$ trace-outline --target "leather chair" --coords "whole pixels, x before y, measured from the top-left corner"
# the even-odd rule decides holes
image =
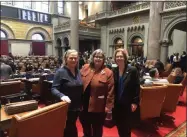
[[[60,102],[55,104],[54,104],[40,109],[29,112],[26,114],[22,116],[16,115],[13,116],[11,123],[11,127],[9,131],[9,137],[63,137],[65,125],[66,125],[66,121],[68,106],[68,104],[64,102]]]
[[[187,87],[187,73],[184,73],[184,77],[181,83],[183,87],[182,86],[182,90],[180,96],[182,96],[186,87],[187,90],[186,85]]]
[[[151,87],[145,87],[141,86],[140,97],[140,116],[141,120],[147,119],[149,118],[153,118],[160,117],[161,111],[166,94],[167,85],[163,85],[159,84],[161,85],[157,84],[159,85],[154,85]]]
[[[166,93],[166,97],[163,104],[162,111],[163,112],[175,112],[176,110],[177,105],[181,91],[182,91],[182,84],[167,84],[168,88],[167,86]]]
[[[176,77],[175,75],[171,74],[167,77],[167,79],[169,83],[173,83]]]
[[[171,65],[173,64],[166,64],[165,68],[165,72],[164,70],[160,75],[160,77],[168,77],[172,71],[173,66]]]

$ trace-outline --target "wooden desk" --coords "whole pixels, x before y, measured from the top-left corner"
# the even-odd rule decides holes
[[[50,81],[44,80],[42,84],[41,98],[44,102],[47,106],[48,105],[52,104],[56,102],[56,98],[52,95],[51,90],[52,85],[53,81]]]
[[[32,88],[32,85],[35,84],[39,83],[39,78],[31,78],[29,79],[25,79],[22,81],[26,84],[25,85],[24,91],[29,94],[31,94],[31,92],[30,92]]]
[[[11,122],[12,117],[16,114],[12,115],[9,115],[5,112],[4,107],[3,105],[0,109],[0,129],[5,130],[5,129],[9,129]],[[28,112],[19,113],[15,115],[23,116],[23,115],[28,113],[33,111],[26,111]],[[38,108],[39,110],[39,107]]]
[[[33,82],[39,81],[40,78],[32,78],[28,79],[24,79],[24,81]]]

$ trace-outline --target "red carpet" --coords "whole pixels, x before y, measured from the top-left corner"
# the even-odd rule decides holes
[[[159,120],[160,121],[159,124],[153,120],[149,120],[145,121],[142,122],[140,127],[132,130],[132,137],[161,137],[165,136],[178,127],[183,123],[186,121],[186,106],[180,106],[178,105],[176,110],[177,111],[171,114],[168,114],[168,113],[160,117]],[[110,128],[108,128],[104,127],[104,132],[103,137],[118,137],[118,135],[116,127]],[[82,131],[82,127],[79,121],[77,121],[77,125],[78,129],[79,137],[82,137],[83,135]],[[186,103],[186,92],[184,92],[183,96],[179,99]]]

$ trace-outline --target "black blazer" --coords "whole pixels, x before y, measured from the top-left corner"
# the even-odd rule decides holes
[[[117,105],[128,106],[132,104],[136,104],[139,105],[139,98],[140,88],[139,75],[137,69],[135,67],[129,66],[127,65],[125,70],[122,76],[123,77],[124,87],[123,93],[121,95],[120,99],[118,99],[118,90],[119,74],[119,69],[118,67],[113,69],[115,85],[114,89],[115,95],[115,101],[114,108]]]

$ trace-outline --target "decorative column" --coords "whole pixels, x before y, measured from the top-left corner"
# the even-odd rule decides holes
[[[71,42],[70,41],[71,45],[71,49],[75,49],[75,50],[79,51],[79,2],[77,1],[73,2],[71,2],[71,21],[70,25],[71,35],[70,40]]]
[[[165,2],[150,2],[150,6],[149,21],[149,26],[148,43],[148,53],[147,55],[148,59],[159,59],[160,55],[160,48],[159,43],[161,27],[161,17],[160,13],[163,9],[163,3]]]
[[[53,49],[52,54],[53,55],[57,56],[58,54],[58,50],[60,49],[54,48],[57,46],[56,39],[54,33],[54,27],[58,25],[58,5],[57,1],[55,1],[51,0],[50,2],[49,0],[49,12],[51,15],[51,23],[53,24],[53,28],[52,41],[52,51]]]
[[[159,43],[161,46],[161,52],[160,57],[161,63],[162,61],[165,65],[166,64],[168,55],[168,47],[170,43],[171,42],[167,39],[163,39],[165,40],[161,40]]]
[[[52,14],[58,14],[58,2],[56,1],[51,0],[49,3],[49,12]]]
[[[101,40],[100,49],[102,49],[106,54],[107,52],[107,48],[109,48],[107,44],[107,26],[105,25],[106,26],[101,26]]]

